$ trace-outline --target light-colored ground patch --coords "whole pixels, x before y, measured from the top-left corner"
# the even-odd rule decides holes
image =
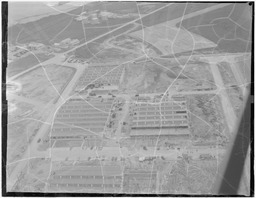
[[[47,103],[52,100],[59,96],[59,95],[65,87],[73,75],[74,73],[74,69],[66,67],[55,65],[51,65],[44,67],[44,69],[40,67],[26,74],[25,74],[15,80],[18,82],[22,85],[22,88],[20,94],[21,96],[37,100],[41,102]]]
[[[142,30],[131,33],[130,35],[144,40],[149,43],[150,43],[160,50],[164,55],[171,54],[188,51],[192,51],[198,49],[213,47],[217,45],[207,39],[203,38],[204,37],[189,32],[184,29],[180,28],[180,29],[176,27],[174,23],[170,22],[166,22],[154,26],[145,28]]]

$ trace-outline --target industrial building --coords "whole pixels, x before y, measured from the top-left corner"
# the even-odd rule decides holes
[[[94,99],[90,101],[80,98],[72,98],[63,105],[58,111],[55,118],[53,127],[51,133],[51,140],[71,140],[69,141],[77,140],[81,140],[85,141],[87,140],[90,142],[97,141],[102,135],[104,131],[106,124],[108,120],[110,110],[112,106],[113,100],[112,98],[102,99]]]
[[[136,103],[132,109],[132,123],[130,136],[135,137],[142,136],[142,137],[163,135],[184,136],[189,136],[188,123],[188,116],[185,98],[177,98],[170,100],[164,100],[159,104],[153,104],[149,102],[143,103]]]
[[[122,172],[123,172],[121,166],[115,165],[105,165],[101,166],[97,165],[95,166],[65,166],[60,169],[56,171],[51,172],[51,175],[48,181],[48,187],[50,191],[64,191],[62,190],[73,191],[77,190],[80,191],[86,191],[90,192],[90,191],[102,193],[113,192],[119,192],[122,188],[122,179],[123,181]]]
[[[94,66],[96,65],[92,66],[88,65],[90,66],[86,69],[85,69],[84,73],[79,80],[76,86],[75,91],[79,91],[85,88],[86,88],[87,85],[92,84],[102,84],[109,85],[107,84],[114,85],[119,85],[119,84],[124,72],[123,73],[123,69],[124,67],[122,65],[118,66],[118,65]]]

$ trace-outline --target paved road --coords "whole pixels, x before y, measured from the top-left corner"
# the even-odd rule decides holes
[[[242,90],[243,96],[244,98],[246,95],[246,85],[248,84],[244,84],[245,82],[241,73],[241,71],[238,71],[238,66],[235,64],[237,64],[235,60],[235,57],[233,57],[233,62],[231,62],[230,67],[231,65],[231,69],[236,79],[238,87],[239,85]]]
[[[225,89],[224,89],[220,91],[220,97],[222,105],[222,108],[224,112],[226,120],[230,133],[232,133],[234,132],[234,128],[237,120],[234,110],[231,104],[227,93]],[[212,57],[207,59],[211,61],[210,65],[214,79],[215,82],[219,87],[224,88],[225,86],[221,77],[220,71],[218,69],[216,62],[216,58],[213,57],[213,59],[211,62]]]
[[[173,96],[174,95],[186,95],[201,94],[218,94],[220,90],[218,87],[216,90],[202,91],[179,91],[181,92],[175,91],[173,90],[169,91],[169,97]],[[163,93],[142,93],[144,94],[139,94],[140,97],[147,97],[145,96],[153,97],[157,95],[161,95]],[[119,95],[117,96],[119,97],[126,97],[126,94],[121,94]],[[136,95],[135,93],[134,95]]]
[[[194,159],[198,158],[201,154],[211,154],[217,157],[217,156],[222,155],[226,152],[226,149],[220,148],[204,148],[196,147],[185,149],[186,148],[178,150],[177,149],[171,150],[163,149],[157,150],[154,155],[154,152],[155,148],[153,147],[147,147],[147,150],[140,149],[140,150],[135,151],[131,151],[126,148],[122,148],[120,149],[117,147],[106,147],[99,151],[94,150],[90,150],[90,147],[85,150],[84,150],[79,147],[71,149],[67,148],[56,148],[52,149],[52,160],[55,161],[62,161],[68,158],[68,160],[86,160],[89,158],[87,157],[95,158],[98,156],[103,156],[109,159],[113,157],[121,157],[128,158],[134,156],[144,157],[151,156],[163,156],[168,159],[171,160],[175,160],[184,153],[186,153],[193,157]]]

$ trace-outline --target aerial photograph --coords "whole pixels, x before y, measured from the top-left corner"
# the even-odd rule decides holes
[[[2,125],[2,141],[6,147],[3,153],[4,178],[6,194],[11,193],[50,193],[66,195],[90,194],[123,196],[144,195],[230,195],[250,196],[254,188],[251,182],[253,178],[251,158],[253,146],[246,125],[241,126],[244,117],[251,116],[246,110],[250,95],[252,80],[254,2],[216,2],[128,1],[59,1],[53,2],[13,1],[4,4],[8,10],[6,71],[1,70],[6,76],[5,88],[6,101],[2,101],[2,111],[8,123]],[[227,171],[233,171],[234,179],[228,177]]]

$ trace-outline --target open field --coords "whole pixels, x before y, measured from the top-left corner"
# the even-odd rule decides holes
[[[181,26],[193,33],[200,35],[205,38],[213,42],[218,44],[216,49],[223,52],[229,52],[233,53],[240,52],[247,52],[251,50],[250,38],[251,26],[250,22],[251,20],[250,15],[251,9],[249,5],[245,2],[240,4],[231,4],[222,8],[218,9],[187,19],[183,20],[181,23],[177,24],[177,27]]]
[[[213,3],[206,3],[208,4],[202,3],[196,3],[196,7],[193,3],[186,4],[188,3],[178,3],[172,4],[170,3],[167,7],[162,9],[161,11],[157,12],[152,15],[144,17],[142,20],[139,20],[136,22],[141,23],[145,26],[148,27],[149,27],[154,25],[182,17],[184,14],[185,11],[185,14],[194,13],[192,12],[196,11],[210,7],[217,4]]]
[[[39,128],[41,124],[40,122],[36,121],[26,120],[22,120],[24,121],[16,122],[18,123],[9,124],[7,128],[8,129],[7,140],[7,151],[8,149],[7,156],[7,162],[10,163],[14,162],[22,158],[23,155],[29,144],[32,140],[35,134]]]
[[[49,55],[49,56],[42,53],[43,54],[36,54],[36,58],[33,54],[31,54],[27,56],[14,61],[8,64],[7,70],[7,76],[10,77],[15,75],[36,65],[53,57],[55,56],[53,55]]]
[[[45,67],[43,68],[45,69],[41,68],[42,67],[33,70],[27,74],[22,76],[18,77],[15,81],[21,84],[22,88],[21,92],[19,93],[21,96],[31,98],[40,101],[44,103],[47,103],[52,100],[59,96],[63,89],[69,81],[73,75],[74,73],[74,69],[67,67],[60,66],[56,65],[49,65]]]
[[[203,48],[207,48],[214,47],[217,45],[212,42],[198,35],[190,33],[186,30],[177,28],[174,23],[171,21],[145,28],[144,29],[139,31],[133,32],[129,35],[140,38],[151,44],[157,48],[165,55],[178,53],[191,50],[191,51]]]

